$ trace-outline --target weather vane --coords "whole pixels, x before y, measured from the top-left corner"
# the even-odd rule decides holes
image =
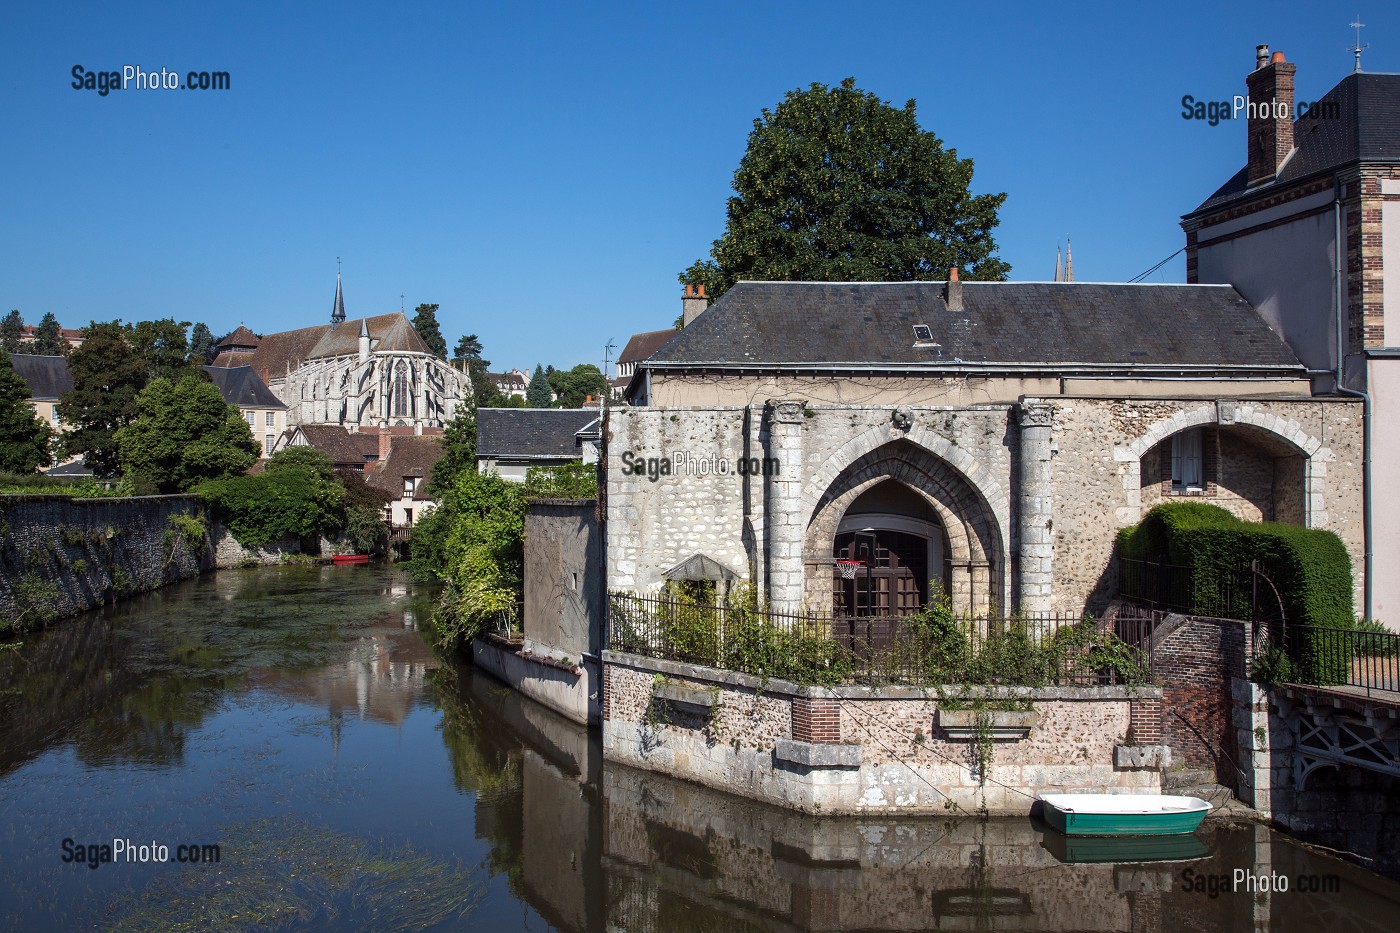
[[[1361,56],[1362,52],[1369,48],[1369,44],[1361,45],[1361,29],[1367,24],[1361,23],[1359,13],[1356,20],[1348,25],[1356,30],[1356,37],[1355,44],[1348,49],[1355,55],[1354,72],[1361,72]]]

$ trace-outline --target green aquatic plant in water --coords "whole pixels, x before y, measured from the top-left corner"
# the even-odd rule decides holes
[[[427,855],[408,847],[388,849],[362,838],[293,819],[269,818],[226,828],[219,840],[221,860],[217,865],[179,866],[161,874],[141,892],[119,899],[103,911],[101,927],[119,933],[144,931],[269,930],[314,927],[339,927],[388,931],[411,930],[467,920],[483,899],[488,878],[482,868]]]

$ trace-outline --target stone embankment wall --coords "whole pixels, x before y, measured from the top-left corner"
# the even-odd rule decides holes
[[[787,807],[813,813],[945,812],[949,800],[966,810],[1028,812],[1037,793],[1049,791],[1148,792],[1160,789],[1160,771],[1170,763],[1164,746],[1126,743],[1131,725],[1135,734],[1160,710],[1160,688],[1070,687],[1001,690],[995,696],[1029,701],[1030,709],[991,714],[992,751],[985,782],[979,781],[978,743],[969,711],[939,700],[934,691],[907,687],[805,687],[717,669],[605,651],[603,744],[604,758],[668,774]]]
[[[0,629],[26,629],[198,575],[214,566],[205,506],[194,496],[76,499],[62,495],[0,496]]]

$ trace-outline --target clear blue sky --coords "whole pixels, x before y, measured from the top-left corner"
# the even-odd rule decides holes
[[[478,333],[495,368],[601,361],[605,341],[669,325],[680,309],[676,276],[722,233],[731,180],[755,117],[791,89],[847,77],[896,105],[915,97],[921,124],[975,163],[974,192],[1006,191],[997,240],[1016,280],[1048,280],[1057,243],[1070,234],[1079,281],[1126,281],[1182,246],[1178,219],[1244,163],[1243,121],[1210,126],[1181,119],[1181,95],[1220,100],[1240,92],[1260,41],[1298,63],[1298,99],[1314,100],[1350,72],[1353,9],[1335,4],[1113,4],[749,3],[597,4],[174,3],[167,5],[6,3],[0,11],[0,310],[19,308],[29,323],[53,310],[65,326],[172,315],[224,333],[242,321],[260,333],[324,322],[331,311],[337,256],[343,257],[346,306],[352,317],[435,301],[450,345],[464,332]],[[95,93],[71,88],[73,65],[96,71],[124,66],[231,72],[232,90]],[[1400,7],[1362,6],[1367,71],[1400,71]],[[1152,280],[1182,281],[1180,256]]]

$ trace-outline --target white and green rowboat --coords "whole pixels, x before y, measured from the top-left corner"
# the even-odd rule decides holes
[[[1039,798],[1044,804],[1044,818],[1050,827],[1066,835],[1091,836],[1141,836],[1193,833],[1212,807],[1208,802],[1195,797],[1129,794],[1041,794]]]

